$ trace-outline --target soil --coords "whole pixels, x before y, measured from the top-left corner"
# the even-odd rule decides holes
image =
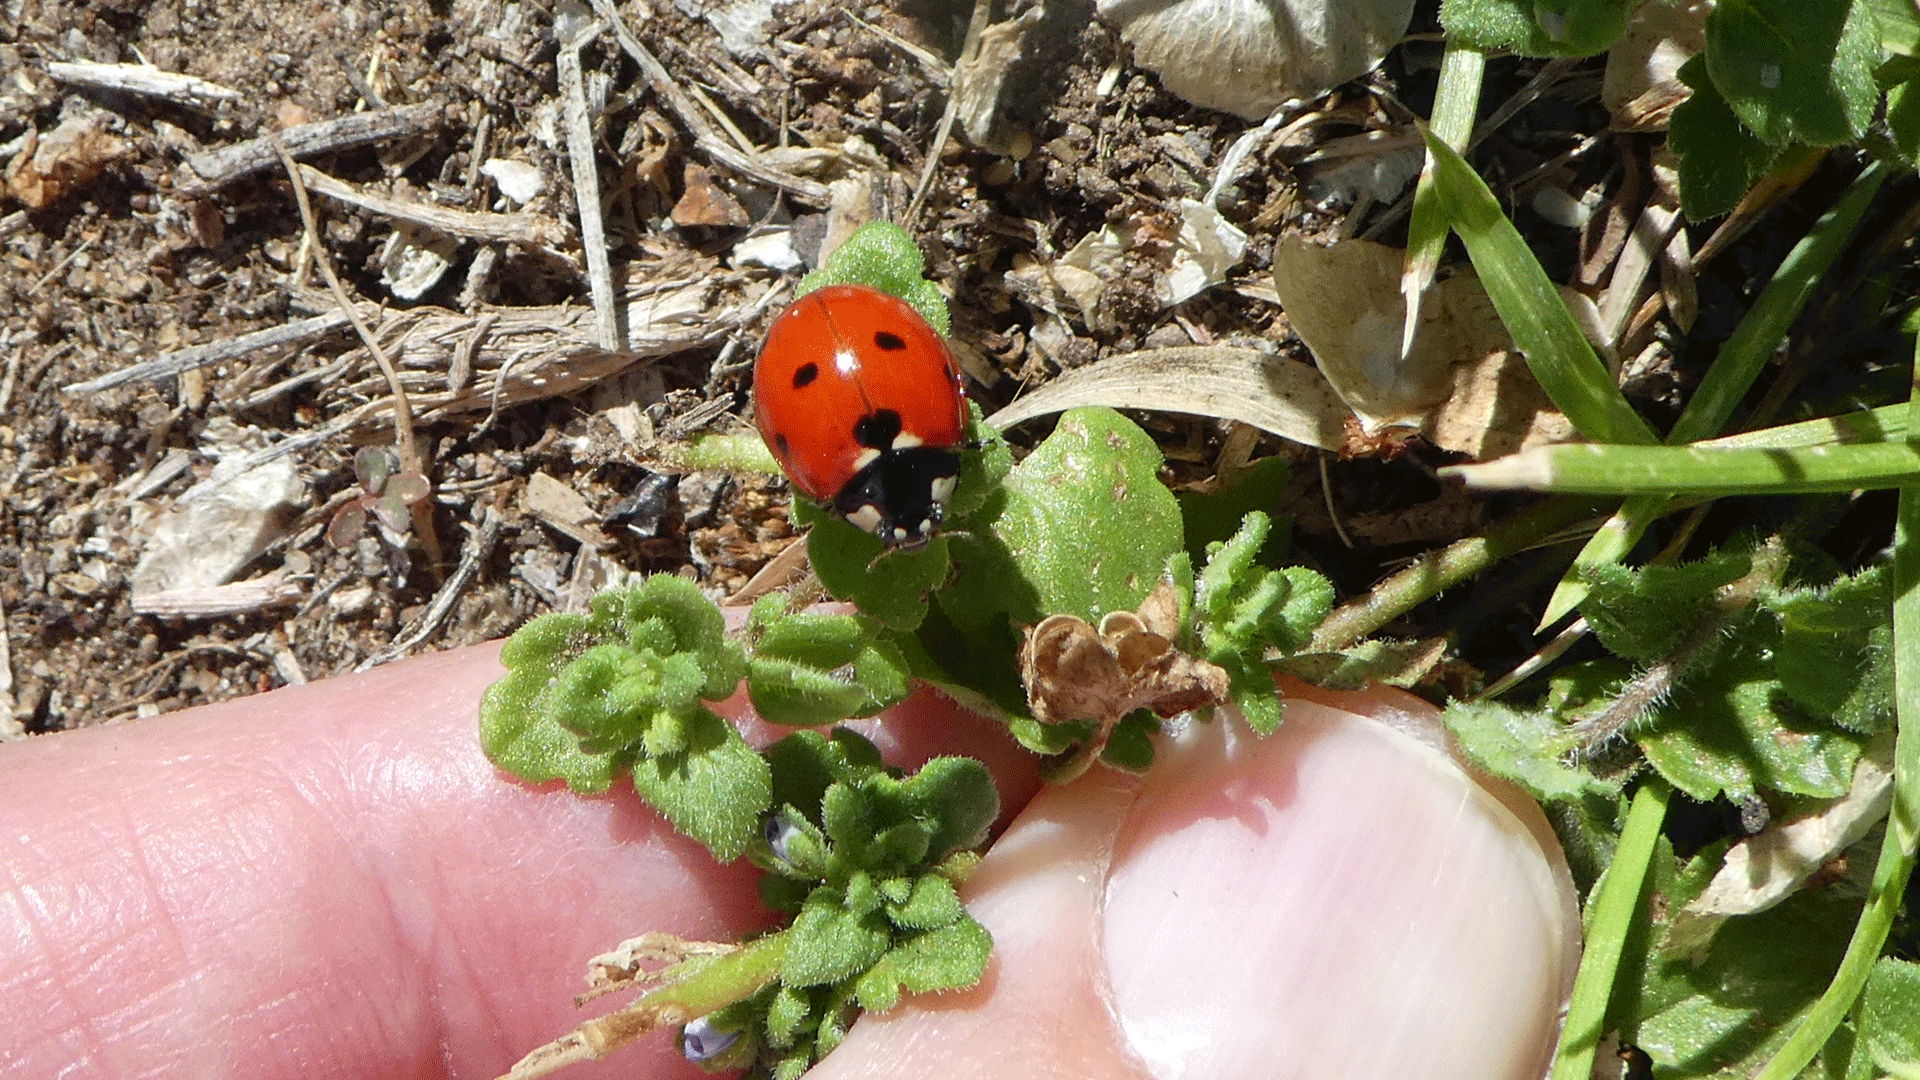
[[[406,301],[381,269],[392,221],[316,195],[325,252],[392,344],[410,313],[464,316],[587,309],[549,11],[503,0],[274,2],[16,0],[0,13],[0,161],[20,159],[68,120],[97,140],[40,207],[0,193],[0,500],[0,577],[16,734],[148,715],[346,672],[379,658],[494,639],[621,571],[680,571],[720,598],[733,595],[792,541],[782,481],[696,472],[661,481],[670,446],[701,432],[747,432],[744,359],[779,305],[754,304],[782,274],[732,257],[755,223],[787,220],[812,259],[834,215],[739,176],[705,150],[608,32],[583,47],[610,251],[629,291],[693,288],[701,315],[682,343],[542,394],[413,412],[431,498],[387,524],[335,520],[367,506],[355,453],[394,445],[384,379],[350,328],[103,390],[62,389],[159,356],[331,312],[336,305],[312,263],[293,186],[279,166],[208,189],[186,159],[274,131],[378,108],[433,103],[441,121],[418,135],[305,158],[320,173],[398,198],[468,211],[527,211],[571,230],[556,248],[468,239],[457,244],[445,275]],[[1181,102],[1130,66],[1114,33],[1096,21],[1070,29],[1056,61],[1025,67],[1001,153],[949,138],[913,233],[950,296],[974,395],[989,409],[1058,373],[1141,347],[1253,339],[1305,361],[1272,294],[1268,257],[1281,231],[1328,229],[1353,209],[1347,195],[1310,192],[1283,156],[1264,159],[1219,204],[1251,239],[1227,282],[1168,310],[1157,303],[1150,245],[1109,270],[1097,315],[1044,336],[1010,269],[1055,257],[1113,221],[1176,230],[1177,204],[1206,190],[1214,163],[1251,124]],[[809,0],[774,9],[766,48],[731,53],[699,0],[624,5],[621,18],[682,85],[702,89],[750,144],[870,155],[870,200],[886,215],[907,208],[942,119],[945,80],[881,32],[950,58],[966,22],[952,7],[917,14]],[[160,519],[225,456],[301,437],[283,504],[256,507],[267,542],[231,575],[277,588],[274,602],[232,615],[141,613],[132,583]],[[1379,528],[1349,548],[1334,534],[1314,452],[1261,435],[1252,452],[1295,460],[1295,541],[1347,590],[1363,588],[1391,561],[1458,535],[1482,515],[1440,507],[1409,532],[1406,511],[1440,497],[1430,448],[1395,446],[1359,462],[1331,461],[1340,515]],[[236,100],[194,106],[56,81],[49,61],[144,62],[242,91]],[[1143,412],[1179,483],[1210,476],[1228,426]],[[1414,45],[1328,103],[1372,101],[1379,89],[1424,115],[1436,50]],[[480,164],[493,158],[533,165],[544,184],[524,209],[506,201]],[[1545,98],[1529,129],[1597,130],[1551,112],[1593,107],[1589,71],[1582,99]],[[1502,141],[1500,165],[1511,175],[1558,149]],[[464,558],[472,568],[441,623],[421,622]],[[407,369],[416,396],[447,389],[446,371]],[[1507,62],[1498,78],[1518,83],[1538,67]]]

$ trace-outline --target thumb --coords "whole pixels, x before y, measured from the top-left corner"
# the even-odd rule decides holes
[[[1152,774],[1142,781],[1103,770],[1038,796],[982,863],[967,888],[970,911],[995,935],[994,960],[981,984],[966,993],[914,998],[894,1013],[864,1017],[844,1044],[815,1069],[816,1080],[887,1076],[1240,1078],[1321,1077],[1531,1078],[1543,1075],[1578,957],[1579,914],[1563,857],[1536,805],[1504,784],[1471,775],[1448,756],[1431,707],[1400,694],[1397,702],[1321,693],[1343,705],[1363,703],[1381,718],[1364,717],[1327,703],[1291,699],[1280,732],[1258,741],[1236,723],[1196,725],[1164,743]]]

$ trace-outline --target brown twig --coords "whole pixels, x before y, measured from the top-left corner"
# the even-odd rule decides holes
[[[225,148],[188,157],[187,164],[201,179],[196,181],[189,177],[182,185],[182,192],[190,196],[202,196],[234,181],[272,169],[282,151],[298,159],[434,130],[444,119],[444,109],[438,104],[425,103],[374,112],[351,114],[334,119],[300,125]]]

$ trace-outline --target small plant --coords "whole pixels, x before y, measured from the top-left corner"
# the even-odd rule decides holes
[[[339,551],[351,548],[364,533],[370,520],[377,525],[384,540],[394,549],[404,549],[411,527],[413,508],[431,493],[431,486],[426,477],[414,472],[400,472],[397,454],[387,447],[367,446],[355,453],[354,472],[361,493],[338,508],[324,533],[328,543]]]
[[[1271,469],[1249,470],[1259,489],[1189,500],[1198,532],[1159,477],[1161,454],[1146,433],[1110,409],[1065,413],[1053,435],[1016,466],[1003,439],[977,421],[941,533],[919,548],[892,548],[820,505],[796,498],[795,519],[813,527],[809,550],[819,579],[857,614],[793,611],[779,594],[758,601],[737,634],[692,582],[664,575],[599,595],[587,613],[543,615],[514,635],[501,654],[510,673],[484,696],[481,740],[495,763],[530,782],[562,779],[579,792],[600,792],[625,779],[674,826],[724,861],[746,856],[763,869],[762,899],[792,920],[786,928],[738,946],[642,937],[598,965],[600,986],[648,988],[637,1002],[528,1057],[513,1074],[526,1077],[603,1052],[657,1024],[683,1023],[682,1050],[705,1065],[791,1080],[837,1044],[859,1010],[892,1008],[904,993],[967,988],[983,974],[992,942],[955,893],[999,809],[986,769],[970,759],[936,758],[909,775],[885,767],[871,744],[849,730],[801,731],[757,752],[708,706],[744,684],[761,718],[810,729],[880,713],[925,680],[1007,723],[1014,736],[1066,776],[1099,762],[1136,771],[1149,767],[1158,717],[1231,705],[1268,733],[1283,717],[1268,664],[1304,647],[1331,605],[1332,588],[1311,571],[1263,565],[1273,524],[1262,511],[1235,514],[1222,537],[1222,506],[1274,497],[1284,476]],[[847,246],[863,260],[890,246],[892,271],[863,279],[899,288],[901,247],[856,239]],[[820,280],[846,280],[847,263],[830,260]]]

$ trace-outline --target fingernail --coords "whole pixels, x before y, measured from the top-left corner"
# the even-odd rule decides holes
[[[1116,1018],[1133,1052],[1159,1080],[1265,1078],[1279,1076],[1535,1079],[1546,1070],[1577,957],[1578,918],[1569,877],[1542,819],[1530,827],[1438,749],[1374,721],[1312,702],[1291,700],[1280,732],[1260,741],[1222,720],[1189,729],[1158,760],[1120,837],[1105,891],[1101,933]]]

